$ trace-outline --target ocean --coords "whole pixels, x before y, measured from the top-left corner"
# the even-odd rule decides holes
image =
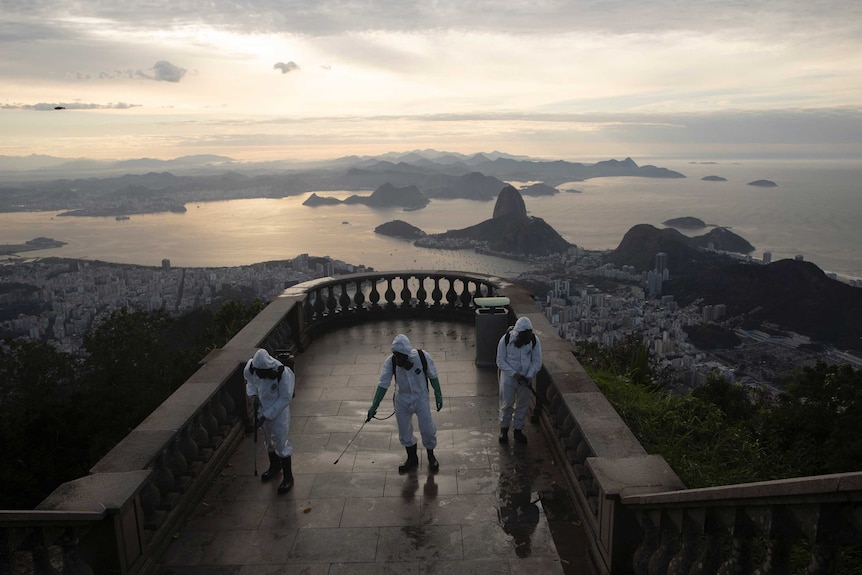
[[[19,243],[44,235],[68,243],[60,248],[29,252],[28,256],[54,256],[153,266],[168,258],[177,267],[222,267],[293,258],[300,253],[333,258],[382,270],[412,269],[467,270],[510,277],[529,270],[531,264],[469,252],[415,248],[412,243],[375,234],[374,227],[398,218],[431,233],[467,227],[492,217],[494,201],[434,200],[423,210],[375,209],[359,205],[307,207],[301,205],[311,193],[279,199],[232,200],[187,205],[188,212],[133,215],[129,219],[60,217],[54,212],[0,213],[0,244]],[[659,227],[670,218],[693,216],[711,225],[728,227],[755,246],[752,256],[759,259],[769,250],[773,260],[800,257],[842,277],[862,279],[862,162],[809,160],[790,161],[732,160],[704,163],[678,159],[634,159],[640,165],[652,164],[685,173],[684,180],[622,177],[593,179],[559,185],[560,195],[524,198],[529,215],[542,218],[569,241],[589,250],[613,250],[632,226],[645,223]],[[764,188],[746,185],[759,179],[773,180],[778,187]],[[321,192],[317,195],[344,197],[358,192]],[[726,178],[724,182],[702,181],[709,174]],[[684,234],[701,235],[709,230],[705,229]],[[527,182],[511,182],[517,187]]]

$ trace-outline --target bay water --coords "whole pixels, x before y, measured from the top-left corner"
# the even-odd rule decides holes
[[[290,259],[302,253],[333,258],[382,270],[412,269],[465,270],[511,277],[530,269],[530,263],[477,254],[471,250],[458,251],[416,248],[409,242],[373,233],[377,225],[399,218],[431,234],[470,226],[492,217],[494,201],[434,200],[423,210],[380,209],[357,205],[305,207],[309,193],[280,199],[251,199],[187,204],[187,212],[132,215],[130,219],[62,217],[55,212],[0,213],[0,244],[17,244],[43,235],[68,243],[60,248],[23,253],[30,257],[54,256],[153,266],[168,258],[177,267],[214,267],[247,265],[264,261]],[[759,259],[768,250],[774,260],[799,256],[845,278],[862,278],[862,161],[723,160],[715,163],[698,163],[683,159],[654,159],[635,161],[673,169],[688,176],[679,180],[629,177],[599,178],[563,184],[555,196],[523,197],[529,214],[543,219],[569,241],[589,250],[613,250],[632,226],[643,223],[662,228],[662,221],[692,215],[710,225],[726,226],[755,246],[752,256]],[[371,195],[367,192],[318,192],[318,195],[344,198],[352,194]],[[762,178],[778,184],[770,189],[747,184]],[[705,181],[700,178],[712,175],[727,178],[724,182]],[[690,236],[706,233],[706,229],[683,232]],[[517,187],[527,182],[511,182]]]

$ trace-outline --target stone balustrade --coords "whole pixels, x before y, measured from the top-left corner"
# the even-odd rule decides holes
[[[188,517],[249,426],[249,410],[245,397],[242,366],[258,347],[274,353],[302,353],[318,332],[372,319],[406,315],[475,321],[474,297],[507,296],[509,322],[526,315],[542,339],[544,366],[537,379],[533,419],[549,438],[590,536],[591,556],[595,572],[651,574],[678,573],[754,573],[753,565],[761,566],[759,573],[786,573],[790,550],[800,541],[810,554],[809,573],[833,573],[842,548],[859,541],[862,473],[688,490],[662,458],[646,452],[575,358],[572,345],[557,336],[528,293],[500,278],[460,272],[416,270],[348,275],[318,280],[288,288],[224,346],[203,358],[201,368],[97,464],[87,476],[61,486],[33,511],[0,511],[0,573],[53,573],[55,568],[67,573],[152,574],[171,537]]]

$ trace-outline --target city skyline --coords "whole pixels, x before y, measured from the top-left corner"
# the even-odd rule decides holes
[[[2,0],[0,47],[10,57],[0,67],[0,155],[24,156],[32,154],[103,159],[146,157],[168,159],[191,154],[221,154],[240,160],[319,159],[431,148],[467,153],[496,150],[535,157],[574,160],[614,157],[862,157],[862,5],[852,1],[727,3],[723,2],[440,2],[280,2],[256,0],[240,4],[217,0],[204,7],[194,2],[76,2]]]

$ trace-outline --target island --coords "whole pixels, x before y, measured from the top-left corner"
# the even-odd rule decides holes
[[[539,196],[554,195],[558,193],[557,189],[551,186],[549,186],[543,183],[538,183],[527,186],[522,186],[520,189],[520,194],[528,196]]]
[[[723,177],[715,175],[711,175],[701,178],[701,180],[706,181],[724,182],[728,180],[727,179]]]
[[[0,245],[0,255],[5,255],[16,254],[21,252],[41,250],[45,249],[58,248],[67,244],[64,242],[45,237],[38,237],[21,244],[4,244]]]
[[[705,222],[695,217],[688,216],[684,217],[673,218],[665,221],[664,220],[663,225],[670,227],[681,229],[701,229],[706,227]]]
[[[775,182],[768,180],[763,179],[750,182],[747,185],[759,187],[776,187],[779,185]]]
[[[426,232],[408,223],[401,220],[394,220],[380,225],[375,228],[374,233],[407,240],[414,240],[427,236]]]

